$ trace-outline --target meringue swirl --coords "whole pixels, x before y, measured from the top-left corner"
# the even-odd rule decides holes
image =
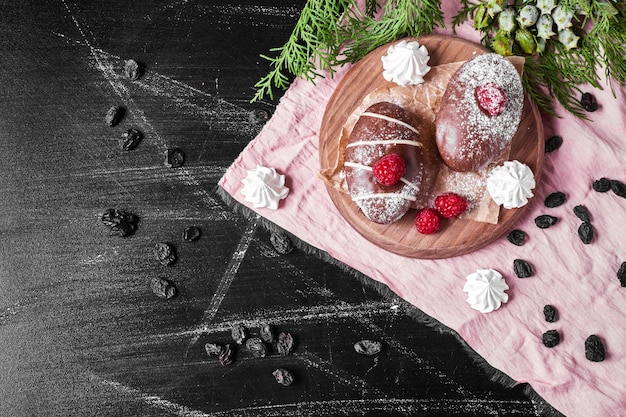
[[[479,269],[466,277],[467,280],[464,286],[463,291],[468,293],[467,301],[473,309],[480,311],[482,313],[488,313],[498,309],[502,303],[508,302],[508,294],[505,293],[509,288],[501,274],[493,269]]]
[[[285,176],[277,173],[275,169],[258,165],[255,169],[247,170],[247,176],[241,181],[244,186],[241,192],[246,196],[245,201],[250,202],[257,208],[268,208],[274,210],[278,208],[279,201],[286,198],[289,192],[289,188],[285,186]]]
[[[498,204],[508,209],[521,207],[528,203],[528,199],[534,196],[532,190],[536,185],[532,170],[527,165],[515,160],[513,161],[505,161],[504,164],[496,167],[491,171],[486,181],[487,189],[492,199]]]
[[[405,39],[398,43],[389,47],[386,55],[381,57],[383,65],[383,77],[388,81],[394,82],[399,85],[404,86],[408,84],[420,84],[424,82],[423,76],[429,72],[431,67],[427,65],[430,57],[425,46],[420,44],[416,41],[407,42]]]

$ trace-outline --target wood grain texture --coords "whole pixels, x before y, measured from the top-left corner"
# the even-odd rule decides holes
[[[174,1],[152,0],[92,2],[73,0],[54,0],[45,2],[16,2],[3,4],[0,75],[0,239],[0,416],[15,417],[119,416],[204,417],[300,415],[305,416],[540,416],[537,402],[524,394],[524,383],[510,389],[492,381],[450,332],[436,330],[411,318],[417,313],[412,307],[359,281],[349,272],[301,249],[282,256],[271,247],[269,231],[231,210],[214,190],[225,170],[262,128],[255,111],[272,112],[277,102],[249,103],[255,83],[269,68],[258,56],[286,40],[305,1]],[[256,359],[240,345],[233,365],[225,367],[204,351],[204,343],[232,343],[230,328],[241,323],[255,336],[262,321],[295,335],[297,343],[292,356],[282,357],[274,349],[266,359]],[[140,216],[136,233],[126,238],[111,236],[98,217],[107,208],[126,209]],[[179,293],[169,301],[157,298],[150,289],[150,279],[155,276],[174,282]],[[357,355],[352,345],[364,337],[383,341],[385,348],[376,358]],[[153,257],[155,243],[165,242],[175,246],[179,261],[166,268]],[[142,129],[145,137],[134,151],[121,151],[117,139],[126,128]],[[163,150],[175,146],[185,150],[186,162],[179,170],[163,165]],[[128,57],[145,64],[145,75],[135,82],[125,79],[120,70]],[[111,105],[124,105],[127,114],[118,126],[108,127],[103,118]],[[288,368],[297,376],[293,387],[276,385],[271,372],[278,367]],[[202,237],[193,243],[184,240],[181,233],[188,225],[202,227]]]
[[[444,258],[470,253],[487,245],[503,235],[523,213],[524,207],[517,209],[501,209],[498,224],[493,224],[459,219],[443,222],[441,231],[430,235],[419,234],[414,227],[415,210],[411,210],[399,221],[389,225],[379,224],[366,219],[348,195],[328,185],[326,186],[331,198],[340,213],[357,232],[383,249],[407,257],[430,259]],[[320,163],[323,170],[335,163],[339,149],[339,139],[346,120],[361,103],[363,98],[372,91],[387,84],[382,75],[381,57],[386,54],[388,44],[374,50],[352,68],[344,77],[328,103],[322,122],[320,134]],[[530,166],[538,182],[540,179],[544,153],[544,135],[540,113],[534,104],[526,97],[518,132],[512,142],[509,160],[517,160]],[[420,43],[427,47],[431,56],[429,65],[433,66],[466,60],[486,50],[481,46],[458,38],[434,35],[419,38]]]

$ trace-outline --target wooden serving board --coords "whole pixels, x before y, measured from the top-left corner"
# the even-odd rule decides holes
[[[367,219],[352,201],[349,195],[338,190],[327,184],[327,189],[333,202],[341,214],[356,231],[380,248],[403,256],[426,259],[440,259],[470,253],[487,245],[508,232],[527,206],[516,209],[500,209],[500,216],[497,224],[457,219],[444,221],[440,231],[430,235],[422,235],[414,229],[415,210],[411,210],[398,222],[388,225],[377,224]],[[344,77],[331,97],[324,114],[320,132],[320,164],[322,169],[331,166],[336,160],[342,129],[346,121],[368,93],[388,83],[382,76],[381,57],[387,53],[388,44],[374,50],[355,65]],[[538,183],[540,177],[544,154],[544,136],[541,116],[535,104],[526,96],[519,129],[513,140],[509,159],[523,162],[531,168]],[[459,38],[440,35],[427,35],[416,40],[426,46],[430,55],[430,66],[462,61],[487,51],[483,46]]]

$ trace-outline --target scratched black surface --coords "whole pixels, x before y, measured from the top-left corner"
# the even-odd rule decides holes
[[[275,102],[249,104],[255,81],[269,69],[258,56],[285,41],[305,1],[107,1],[52,0],[45,2],[2,2],[0,29],[0,273],[0,416],[287,416],[541,416],[540,406],[523,393],[523,386],[505,388],[488,377],[451,334],[434,330],[413,320],[404,304],[382,296],[344,271],[300,250],[281,256],[272,249],[265,229],[232,212],[213,191],[221,175],[262,126],[248,117],[253,110],[274,108]],[[268,358],[254,359],[240,347],[233,365],[225,367],[204,353],[204,342],[229,343],[231,325],[243,322],[254,335],[263,320],[297,336],[295,354],[283,358],[273,350]],[[127,238],[110,236],[97,216],[109,206],[129,210],[141,216],[137,233]],[[167,302],[152,295],[148,280],[155,275],[175,282],[180,294]],[[165,268],[152,257],[155,242],[169,242],[177,248],[179,261]],[[116,138],[130,126],[143,130],[145,137],[135,151],[119,150]],[[162,151],[178,145],[188,155],[184,168],[171,170],[162,164]],[[365,338],[383,340],[385,348],[377,357],[358,356],[352,343]],[[125,59],[134,58],[147,66],[143,78],[128,82],[119,71]],[[120,125],[111,128],[103,123],[104,114],[111,105],[124,105],[128,112]],[[292,370],[297,382],[288,388],[277,385],[270,373],[279,366]],[[196,242],[182,241],[182,230],[192,225],[201,227],[204,235]]]

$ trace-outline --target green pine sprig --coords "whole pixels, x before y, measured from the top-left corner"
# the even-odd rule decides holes
[[[355,0],[308,0],[302,11],[288,40],[283,46],[271,49],[275,56],[261,55],[269,62],[271,70],[255,84],[256,92],[252,102],[268,97],[273,100],[274,89],[287,89],[293,77],[300,77],[313,82],[326,69],[332,76],[336,67],[349,62],[355,62],[377,47],[404,36],[417,36],[431,32],[437,25],[444,26],[443,15],[439,0],[389,0],[382,7],[378,0],[365,0],[365,10],[359,10]],[[381,18],[373,17],[382,10]]]
[[[358,61],[375,48],[405,36],[418,36],[432,32],[438,26],[445,27],[440,0],[365,0],[364,11],[358,8],[355,0],[308,0],[301,13],[292,34],[284,45],[270,50],[274,56],[262,55],[270,64],[271,71],[255,84],[256,92],[252,101],[257,101],[267,97],[273,99],[275,89],[286,89],[294,77],[301,77],[312,82],[326,70],[332,76],[337,66]],[[587,117],[580,104],[581,86],[585,84],[601,89],[603,75],[612,87],[626,85],[626,2],[618,0],[558,0],[559,4],[575,12],[576,34],[581,37],[576,48],[568,48],[555,39],[547,39],[543,49],[529,52],[528,45],[540,44],[536,34],[526,39],[526,47],[515,44],[513,34],[509,34],[511,45],[510,53],[527,57],[523,80],[524,88],[539,108],[551,114],[555,114],[555,102],[559,102],[566,110],[579,117]],[[453,29],[469,20],[482,34],[481,43],[499,53],[496,43],[503,38],[498,32],[498,22],[495,17],[486,15],[486,10],[493,12],[493,6],[511,7],[520,10],[524,5],[537,3],[532,0],[491,0],[481,1],[461,0],[459,12],[452,19]]]

